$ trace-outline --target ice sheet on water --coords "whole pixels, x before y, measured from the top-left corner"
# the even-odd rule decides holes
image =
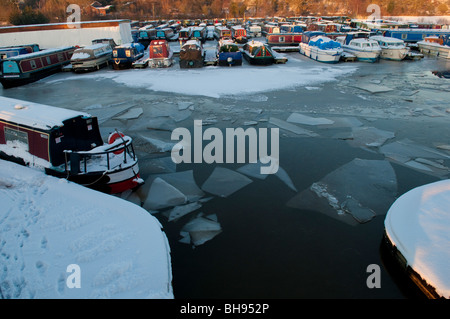
[[[348,140],[349,144],[355,147],[379,147],[384,144],[387,140],[396,137],[394,132],[387,131],[372,127],[352,127],[352,139]]]
[[[263,164],[259,159],[257,162],[244,165],[237,169],[237,172],[241,173],[254,178],[264,180],[271,174],[261,174],[261,167],[266,167],[270,164]],[[274,175],[278,177],[282,181],[291,189],[297,192],[297,189],[288,174],[282,167],[278,166],[278,171]],[[274,163],[274,161],[279,161],[276,159],[271,157],[267,157],[271,159],[269,161],[266,157],[264,160],[265,163]]]
[[[145,199],[143,207],[148,210],[158,210],[170,207],[172,207],[184,204],[187,200],[187,197],[183,193],[173,186],[165,181],[161,178],[157,177],[153,181],[150,187],[147,198]]]
[[[146,136],[142,134],[140,134],[140,137],[144,139],[144,140],[152,145],[156,151],[161,152],[170,152],[176,143],[172,141],[167,141]]]
[[[162,157],[158,158],[151,158],[147,159],[139,158],[139,166],[141,173],[146,172],[144,173],[151,174],[171,173],[176,171],[176,165],[173,161],[171,157]]]
[[[85,108],[90,114],[97,117],[99,125],[114,117],[119,114],[126,112],[129,109],[135,106],[136,105],[132,104],[126,103],[128,104],[124,104],[113,106],[103,106],[99,107],[97,106],[101,106],[99,105],[96,106],[98,107],[88,106],[89,107]]]
[[[177,206],[172,209],[169,214],[168,221],[174,221],[180,218],[181,217],[186,215],[202,207],[201,203],[197,202],[195,202],[184,205]]]
[[[192,115],[192,111],[190,110],[181,110],[179,111],[171,114],[170,117],[172,119],[177,123],[187,119]]]
[[[349,128],[362,126],[363,124],[360,120],[354,117],[337,117],[333,118],[334,123],[326,127],[340,128],[349,127]]]
[[[296,134],[301,135],[312,137],[318,136],[319,135],[313,132],[302,128],[294,124],[285,121],[274,117],[270,117],[269,122],[270,123],[277,126],[282,129],[292,132]]]
[[[136,119],[140,117],[143,113],[143,109],[141,108],[131,108],[133,109],[129,109],[124,113],[113,117],[113,119],[120,120],[127,120]]]
[[[288,117],[287,122],[288,122],[300,124],[311,125],[327,125],[335,123],[333,122],[335,121],[325,118],[317,117],[313,117],[305,115],[298,113],[293,113]]]
[[[369,221],[376,215],[384,215],[394,201],[397,191],[397,182],[395,173],[389,162],[384,160],[366,160],[357,158],[340,167],[327,175],[318,182],[314,183],[307,189],[299,193],[287,203],[288,206],[299,209],[318,211],[326,215],[351,225],[355,225]]]
[[[189,202],[193,202],[198,200],[204,196],[204,192],[199,188],[194,178],[193,170],[189,170],[185,171],[177,172],[161,175],[159,177],[177,189],[184,194]]]
[[[414,142],[408,139],[401,139],[403,140],[393,142],[385,145],[380,148],[380,152],[384,154],[387,157],[392,157],[401,156],[408,159],[412,158],[416,158],[439,159],[449,159],[450,155],[445,154],[445,153],[432,148],[421,145]]]
[[[178,108],[178,110],[183,111],[181,110],[185,110],[191,107],[195,103],[184,101],[179,101],[177,102]]]
[[[183,226],[180,232],[181,238],[180,242],[189,244],[190,242],[195,246],[199,246],[212,239],[216,236],[221,233],[222,229],[220,224],[217,220],[217,216],[214,214],[203,217],[201,213],[196,217]]]
[[[393,90],[394,89],[386,86],[380,85],[379,85],[372,83],[359,83],[361,84],[356,84],[352,86],[371,93],[377,93],[388,92]]]
[[[222,167],[216,167],[212,173],[204,183],[201,187],[203,191],[222,197],[227,197],[244,187],[252,182],[252,180],[241,174],[230,169]]]

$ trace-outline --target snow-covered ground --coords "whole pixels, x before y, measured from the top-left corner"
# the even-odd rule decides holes
[[[173,298],[170,248],[166,237],[158,220],[141,207],[116,197],[97,192],[65,180],[47,176],[43,172],[1,160],[0,165],[0,262],[1,266],[0,279],[0,298],[36,298],[40,299],[81,298]]]

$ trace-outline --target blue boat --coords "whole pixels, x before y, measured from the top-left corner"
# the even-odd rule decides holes
[[[218,58],[217,62],[219,66],[238,66],[242,65],[242,54],[237,44],[233,41],[224,39],[219,41],[218,46]]]
[[[444,35],[450,36],[450,29],[416,29],[393,29],[387,30],[382,32],[382,35],[386,37],[391,37],[403,40],[404,42],[411,43],[415,43],[423,40],[427,37],[434,36],[446,36]]]
[[[144,56],[145,46],[139,43],[129,43],[120,46],[116,46],[113,51],[113,68],[117,70],[122,69],[131,68],[133,63],[134,62],[140,59]]]
[[[32,45],[22,45],[14,46],[0,47],[0,60],[7,59],[7,58],[16,56],[40,51],[39,45],[35,44],[30,44]]]

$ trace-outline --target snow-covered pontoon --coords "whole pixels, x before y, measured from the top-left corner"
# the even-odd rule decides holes
[[[116,131],[111,134],[107,144],[103,142],[99,128],[97,118],[86,113],[4,97],[0,97],[0,157],[26,165],[36,167],[43,170],[48,174],[67,179],[85,186],[108,193],[116,193],[135,188],[142,184],[139,174],[138,160],[134,151],[131,138]]]

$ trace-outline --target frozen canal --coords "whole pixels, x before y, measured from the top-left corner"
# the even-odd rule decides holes
[[[172,253],[173,287],[175,298],[397,298],[414,297],[385,265],[380,253],[385,214],[396,198],[415,187],[450,177],[450,80],[433,75],[432,71],[450,70],[450,62],[428,58],[417,61],[367,63],[349,63],[334,65],[319,64],[295,53],[287,53],[288,64],[265,67],[244,66],[235,68],[213,67],[191,70],[180,70],[177,60],[173,68],[114,71],[105,69],[87,74],[60,73],[35,83],[7,90],[0,89],[0,95],[88,112],[99,117],[104,137],[115,128],[133,137],[145,185],[135,193],[123,193],[121,197],[141,205],[159,219],[168,237]],[[280,128],[280,169],[276,175],[259,175],[258,164],[173,164],[169,154],[176,141],[169,140],[172,130],[181,126],[192,130],[195,120],[202,120],[205,128]],[[368,288],[366,281],[369,275],[367,267],[373,264],[381,266],[381,288]]]

